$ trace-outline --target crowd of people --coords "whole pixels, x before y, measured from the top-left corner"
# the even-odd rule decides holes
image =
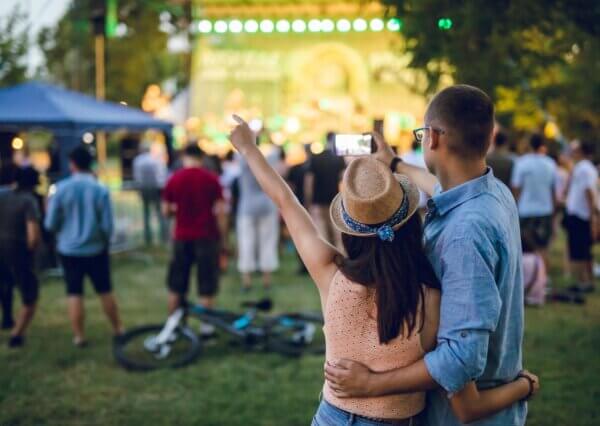
[[[327,149],[317,155],[307,151],[306,161],[289,168],[279,147],[266,156],[258,149],[256,135],[240,117],[230,138],[237,151],[222,159],[207,155],[194,143],[187,145],[171,170],[146,146],[133,163],[133,174],[143,208],[145,243],[153,244],[152,212],[159,222],[158,240],[162,245],[172,240],[171,260],[165,273],[170,313],[176,309],[189,292],[190,279],[194,268],[200,304],[215,307],[221,273],[236,246],[241,291],[252,291],[252,274],[261,274],[263,291],[269,291],[278,266],[281,235],[290,235],[299,256],[299,273],[308,272],[318,288],[324,313],[327,350],[324,392],[313,425],[336,424],[354,418],[354,424],[390,424],[419,425],[425,411],[428,424],[451,425],[486,418],[485,425],[523,425],[527,414],[525,400],[539,389],[538,377],[522,369],[523,304],[543,305],[548,291],[549,246],[560,224],[567,230],[568,267],[575,280],[567,293],[550,292],[553,298],[580,303],[594,289],[592,247],[598,232],[598,172],[593,163],[594,145],[577,141],[551,158],[543,136],[531,135],[527,154],[516,155],[505,130],[495,130],[494,112],[490,97],[474,87],[457,84],[437,94],[428,106],[424,126],[414,131],[415,143],[407,157],[398,157],[379,134],[373,134],[378,148],[373,155],[348,160],[333,154],[334,133],[327,134]],[[83,294],[85,277],[89,277],[117,340],[124,331],[112,285],[109,253],[113,224],[110,194],[92,173],[93,157],[84,145],[70,153],[71,176],[59,182],[46,204],[34,196],[37,178],[28,167],[16,169],[9,185],[0,191],[0,295],[2,299],[3,328],[11,328],[10,347],[23,346],[25,332],[34,314],[39,292],[33,254],[43,229],[54,236],[65,283],[74,345],[85,347]],[[12,319],[12,288],[20,289],[23,304],[16,323]],[[426,404],[424,391],[440,387],[444,392],[431,392]],[[205,324],[200,332],[207,337],[215,331]],[[236,245],[228,240],[235,234]]]

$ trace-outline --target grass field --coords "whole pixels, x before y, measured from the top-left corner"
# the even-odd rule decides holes
[[[249,353],[224,345],[209,347],[195,364],[183,369],[148,373],[129,373],[120,368],[112,359],[109,327],[101,313],[98,301],[87,287],[87,331],[91,346],[79,350],[72,346],[62,281],[44,280],[41,305],[23,350],[6,349],[7,333],[0,335],[0,426],[21,425],[308,425],[317,405],[322,381],[322,358],[313,356],[295,360],[273,354]],[[525,365],[541,376],[542,392],[530,405],[529,425],[591,426],[600,424],[600,296],[594,295],[584,307],[552,304],[540,309],[526,309]],[[168,252],[153,249],[140,255],[121,255],[113,258],[113,276],[123,318],[126,326],[162,321],[166,314],[164,280]],[[295,274],[296,264],[292,255],[286,255],[282,268],[276,275],[272,296],[275,302],[275,311],[319,308],[317,293],[309,279]],[[219,304],[236,309],[242,300],[237,276],[232,270],[223,278]],[[561,266],[561,255],[557,248],[553,254],[554,265]],[[554,281],[562,281],[560,270],[553,268]],[[258,288],[251,295],[257,298],[262,295]]]

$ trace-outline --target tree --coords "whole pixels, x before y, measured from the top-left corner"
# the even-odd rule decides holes
[[[583,132],[600,130],[599,104],[600,100],[600,71],[599,67],[600,3],[594,0],[499,0],[484,2],[477,0],[382,0],[403,22],[402,27],[406,48],[413,56],[410,66],[423,71],[427,78],[426,94],[435,91],[443,75],[450,74],[455,81],[476,85],[489,93],[496,102],[499,119],[506,124],[529,129],[538,127],[551,117],[557,119],[561,127],[571,136],[579,135]]]
[[[18,7],[15,7],[9,15],[0,19],[0,87],[13,85],[23,82],[26,78],[26,74],[27,68],[26,59],[29,44],[26,21],[27,17],[22,13]]]
[[[119,21],[121,28],[120,37],[106,39],[106,98],[115,101],[124,101],[131,105],[139,105],[145,89],[149,84],[162,82],[167,79],[174,79],[180,86],[187,83],[186,59],[183,54],[170,53],[167,48],[169,34],[160,29],[160,14],[171,9],[168,3],[151,0],[119,0]],[[70,88],[93,94],[95,85],[94,44],[93,28],[90,21],[93,1],[73,1],[66,14],[55,27],[42,30],[37,40],[46,58],[46,72],[50,78]]]

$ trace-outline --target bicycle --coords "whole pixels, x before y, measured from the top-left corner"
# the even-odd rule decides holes
[[[245,302],[241,306],[249,308],[244,314],[238,314],[227,310],[209,309],[199,305],[191,305],[186,302],[169,316],[165,323],[140,326],[129,330],[114,343],[113,351],[116,361],[128,370],[146,371],[161,368],[175,368],[187,365],[199,357],[202,351],[203,340],[187,324],[189,318],[195,318],[218,329],[237,340],[246,348],[277,352],[287,356],[300,356],[304,354],[325,354],[325,341],[323,331],[323,319],[320,313],[305,312],[280,314],[275,316],[263,316],[258,313],[271,310],[273,304],[269,298],[256,302]]]

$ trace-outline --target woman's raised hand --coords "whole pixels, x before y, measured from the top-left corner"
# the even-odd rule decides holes
[[[238,124],[232,131],[230,135],[230,140],[236,149],[244,156],[247,148],[255,145],[256,136],[247,123],[239,116],[234,114],[232,117]]]

